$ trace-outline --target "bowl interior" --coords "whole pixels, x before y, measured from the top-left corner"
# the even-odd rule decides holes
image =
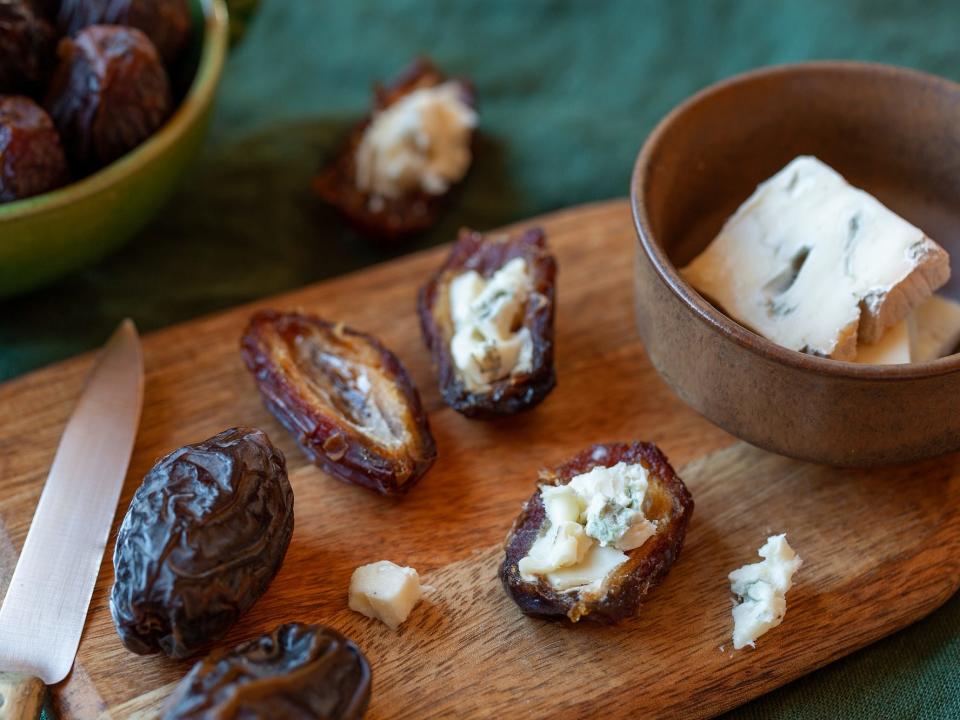
[[[960,151],[960,84],[900,68],[854,63],[813,63],[761,70],[706,90],[679,107],[658,127],[639,160],[635,187],[643,196],[635,199],[655,239],[674,267],[683,267],[715,237],[725,221],[761,182],[777,172],[797,155],[812,154],[836,169],[852,184],[866,190],[945,247],[955,259],[953,279],[941,292],[960,300]]]

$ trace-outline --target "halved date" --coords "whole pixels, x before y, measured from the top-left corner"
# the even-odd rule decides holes
[[[419,292],[418,306],[423,338],[431,352],[443,400],[467,417],[483,419],[518,413],[539,404],[556,385],[554,361],[554,326],[556,302],[556,261],[547,248],[545,233],[538,227],[516,234],[485,234],[463,229],[445,262]]]
[[[242,355],[256,381],[267,407],[294,436],[305,453],[326,472],[345,481],[391,495],[406,493],[434,463],[437,449],[418,392],[400,360],[373,336],[314,316],[293,312],[261,311],[252,318],[241,342]]]
[[[606,623],[613,623],[635,615],[644,599],[663,579],[678,557],[693,510],[693,499],[663,454],[653,443],[632,442],[590,446],[566,463],[551,470],[541,471],[537,486],[562,486],[596,468],[612,468],[620,463],[641,465],[646,471],[648,484],[642,507],[643,515],[657,528],[642,544],[625,552],[627,558],[594,584],[560,590],[544,577],[537,577],[535,581],[524,579],[518,566],[549,524],[540,488],[526,501],[505,542],[505,555],[499,575],[506,592],[526,614],[549,619],[568,619],[574,622],[584,618]]]
[[[392,197],[361,188],[358,179],[357,156],[367,130],[377,115],[417,90],[439,86],[448,81],[447,76],[427,58],[418,58],[406,68],[389,84],[375,86],[371,112],[349,132],[331,159],[313,179],[313,189],[316,195],[337,209],[361,233],[383,241],[394,242],[427,229],[435,224],[444,200],[450,192],[432,193],[417,187]],[[476,94],[471,83],[463,78],[450,81],[457,84],[462,102],[476,110]]]
[[[175,689],[165,707],[163,720],[195,720],[217,718],[284,718],[292,720],[358,720],[363,717],[369,703],[371,688],[371,671],[367,659],[354,643],[332,629],[317,625],[291,623],[278,626],[273,632],[225,651],[218,651],[196,664]]]

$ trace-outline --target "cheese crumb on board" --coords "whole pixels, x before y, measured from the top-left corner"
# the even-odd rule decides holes
[[[379,561],[356,568],[352,576],[349,591],[349,608],[368,617],[380,620],[392,629],[396,629],[401,623],[405,621],[422,596],[422,591],[417,571],[409,567],[403,567],[389,561]]]
[[[802,566],[802,560],[789,545],[784,534],[769,537],[758,553],[764,560],[758,563],[746,565],[728,574],[732,592],[741,598],[741,602],[733,608],[734,629],[733,634],[733,647],[738,650],[748,645],[754,646],[757,638],[782,623],[786,610],[785,594],[791,588],[793,575]]]
[[[850,362],[856,358],[858,342],[873,344],[950,278],[949,257],[939,245],[867,193],[848,184],[841,175],[815,157],[800,156],[763,184],[744,202],[705,251],[681,271],[686,280],[738,322],[786,348]]]
[[[957,350],[960,343],[960,303],[941,296],[934,296],[925,302],[912,314],[910,331],[911,355],[914,362],[930,361],[950,354]]]
[[[871,345],[863,344],[858,346],[856,362],[862,364],[875,364],[882,365],[910,363],[912,359],[911,354],[911,337],[910,328],[911,320],[907,319],[889,329],[877,343]]]

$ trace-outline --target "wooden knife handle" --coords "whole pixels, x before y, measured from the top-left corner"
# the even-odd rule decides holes
[[[14,673],[0,673],[0,720],[38,720],[47,695],[47,689],[43,682],[38,678],[27,675]]]

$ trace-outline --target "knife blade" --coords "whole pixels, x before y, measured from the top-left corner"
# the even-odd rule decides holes
[[[43,689],[35,678],[50,686],[64,679],[73,664],[137,432],[143,397],[143,363],[140,342],[133,321],[124,320],[105,345],[63,433],[0,612],[0,672],[15,673],[26,679],[20,688],[0,682],[0,718],[7,717],[13,703],[28,687]]]

